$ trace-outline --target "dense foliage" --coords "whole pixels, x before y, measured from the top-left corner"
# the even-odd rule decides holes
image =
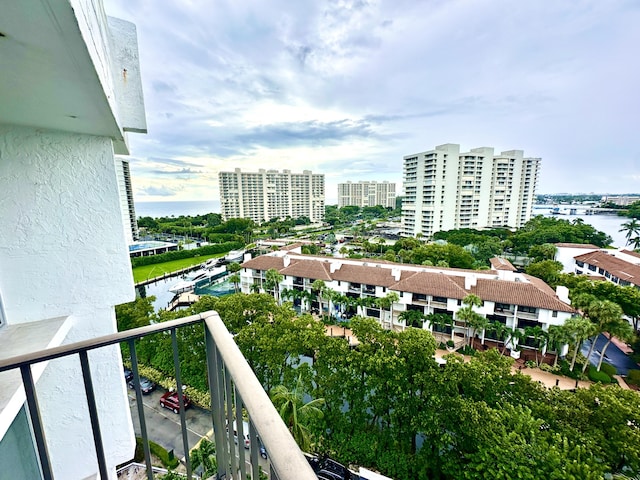
[[[373,319],[352,319],[352,329],[361,346],[352,350],[344,339],[325,336],[322,324],[308,315],[296,316],[289,305],[278,306],[272,296],[264,294],[236,294],[221,298],[205,297],[185,312],[152,314],[142,298],[133,305],[117,307],[120,329],[212,309],[218,311],[264,387],[268,392],[281,385],[323,400],[323,415],[311,418],[306,426],[312,434],[314,450],[327,453],[345,463],[373,467],[395,479],[465,479],[488,478],[559,479],[600,479],[610,472],[640,473],[640,398],[635,392],[625,391],[616,386],[594,386],[574,392],[543,388],[524,375],[511,373],[511,360],[494,350],[479,354],[466,364],[454,355],[443,368],[432,358],[436,347],[432,334],[418,328],[399,333],[383,330]],[[184,381],[206,389],[202,326],[178,330]],[[140,360],[171,372],[174,367],[166,335],[157,335],[139,342],[138,349]],[[314,359],[312,364],[302,361],[303,355]]]

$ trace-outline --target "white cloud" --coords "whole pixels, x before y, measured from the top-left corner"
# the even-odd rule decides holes
[[[138,28],[149,135],[132,135],[132,170],[138,201],[153,198],[149,192],[162,192],[177,200],[217,199],[217,174],[220,170],[266,168],[316,171],[327,175],[327,200],[335,199],[337,181],[401,180],[402,156],[449,142],[460,143],[463,149],[492,145],[498,150],[523,149],[526,155],[543,157],[539,192],[586,191],[618,193],[638,191],[640,149],[636,140],[640,116],[640,66],[635,59],[640,41],[640,3],[629,1],[603,2],[599,0],[544,2],[499,0],[414,2],[410,0],[294,2],[283,0],[263,2],[153,2],[149,0],[105,0],[108,13],[135,22]]]

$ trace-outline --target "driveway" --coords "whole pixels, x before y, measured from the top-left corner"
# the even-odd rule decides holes
[[[632,369],[636,369],[640,368],[633,360],[619,349],[613,341],[607,348],[603,362],[608,363],[616,367],[618,375],[627,375],[628,371]],[[596,345],[590,358],[589,359],[592,364],[597,365],[600,359],[600,353],[608,340],[604,335],[600,334],[596,341]],[[591,343],[590,341],[585,341],[581,350],[582,354],[586,356],[590,347]]]

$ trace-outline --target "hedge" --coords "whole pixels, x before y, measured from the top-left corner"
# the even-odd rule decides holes
[[[214,254],[225,253],[234,250],[242,249],[244,246],[244,242],[225,242],[225,243],[209,245],[194,249],[170,251],[165,253],[154,255],[131,258],[132,267],[136,267],[161,263],[188,258]]]
[[[636,369],[632,370],[629,370],[626,377],[626,383],[637,386],[640,386],[640,370]]]
[[[602,383],[611,383],[611,378],[608,374],[603,371],[598,371],[595,366],[590,366],[588,376],[591,381]]]
[[[613,366],[607,363],[602,363],[601,368],[601,370],[611,377],[612,377],[617,374],[617,369]]]
[[[160,445],[152,441],[149,441],[150,452],[158,458],[166,468],[175,468],[180,464],[179,459],[174,456],[170,459],[167,450]],[[142,442],[142,438],[136,436],[136,447],[134,461],[139,462],[144,461],[144,452]]]

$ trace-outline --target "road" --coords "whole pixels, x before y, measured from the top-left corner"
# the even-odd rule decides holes
[[[184,452],[180,421],[180,415],[159,406],[159,400],[165,390],[159,389],[148,395],[142,395],[148,439],[164,447],[168,451],[173,450],[176,457],[180,459],[184,458]],[[200,439],[207,434],[211,440],[212,421],[210,412],[198,407],[190,407],[186,412],[187,433],[189,449],[193,448]],[[137,436],[141,436],[137,407],[137,402],[133,390],[129,390],[129,403],[135,432]],[[268,460],[259,457],[259,463],[263,470],[268,471]],[[246,458],[248,459],[249,451],[245,450]]]
[[[142,397],[143,401],[148,438],[164,447],[169,451],[173,450],[176,457],[183,458],[184,454],[180,421],[180,415],[159,406],[159,400],[164,391],[160,389]],[[193,448],[198,441],[212,429],[211,413],[197,407],[192,407],[186,410],[187,433],[189,448]],[[137,410],[137,402],[133,391],[129,389],[129,402],[136,436],[140,436],[140,428]]]

